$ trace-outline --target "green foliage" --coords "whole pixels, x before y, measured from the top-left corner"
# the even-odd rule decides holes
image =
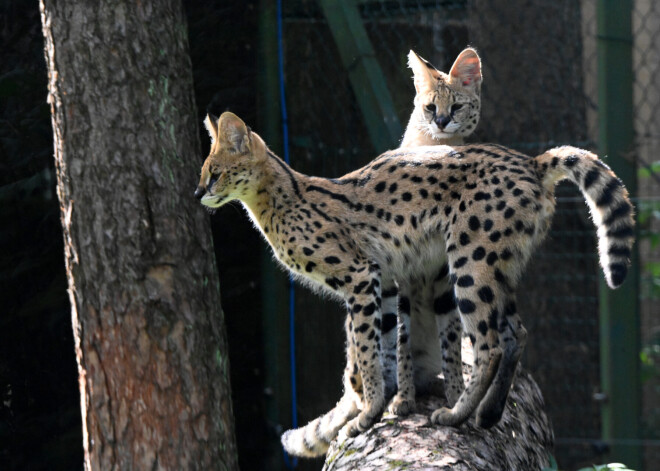
[[[653,174],[660,174],[660,161],[655,161],[644,167],[639,169],[638,174],[638,178],[649,178]]]
[[[656,249],[660,246],[660,232],[654,229],[660,221],[660,201],[640,201],[638,205],[638,220],[640,228],[640,240],[648,240],[652,251]],[[660,299],[660,261],[649,261],[644,263],[643,268],[646,281],[646,295],[653,299]],[[653,178],[660,181],[660,160],[649,164],[638,170],[638,178],[643,179]]]
[[[642,384],[653,378],[660,377],[660,339],[656,338],[644,345],[640,354],[640,359],[642,366],[641,372],[642,378]]]

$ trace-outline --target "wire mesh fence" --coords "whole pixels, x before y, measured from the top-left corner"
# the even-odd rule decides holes
[[[405,57],[411,48],[446,72],[459,52],[469,44],[478,50],[483,61],[482,118],[475,133],[468,141],[503,143],[533,155],[555,145],[570,144],[596,151],[598,137],[596,0],[526,1],[484,0],[359,0],[352,3],[367,34],[402,127],[406,125],[415,91]],[[599,272],[594,229],[582,197],[572,186],[557,188],[558,206],[549,238],[533,259],[519,290],[519,305],[531,337],[523,361],[542,388],[557,440],[556,454],[560,464],[567,468],[597,462],[606,449],[601,441],[599,346]],[[303,172],[330,177],[340,175],[365,163],[378,154],[369,134],[349,76],[359,57],[344,65],[335,43],[323,1],[300,0],[284,2],[285,60],[292,165]],[[660,63],[660,6],[650,0],[634,1],[634,94],[636,143],[635,154],[642,167],[658,159],[660,81],[656,80]],[[656,358],[660,326],[658,302],[652,291],[653,276],[646,272],[648,290],[642,305],[643,343],[649,346],[649,361]],[[659,415],[657,371],[651,369],[644,387],[644,428],[647,439],[657,438]],[[657,176],[639,182],[640,203],[655,210],[660,192]],[[642,260],[653,262],[660,258],[648,237],[641,242]],[[647,463],[657,460],[658,447],[647,441],[644,450]],[[316,407],[303,408],[301,422],[322,411]],[[658,233],[657,221],[648,223],[647,234]],[[301,322],[301,336],[313,335]]]
[[[634,80],[633,84],[635,147],[632,157],[636,159],[639,169],[638,202],[637,206],[640,225],[640,274],[641,316],[640,320],[642,372],[641,432],[648,445],[644,447],[644,461],[648,470],[660,461],[660,244],[660,160],[658,153],[660,146],[660,81],[658,77],[660,70],[660,5],[654,0],[634,0],[632,13],[633,31],[633,62]]]

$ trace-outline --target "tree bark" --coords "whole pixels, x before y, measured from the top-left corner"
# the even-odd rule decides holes
[[[544,403],[540,390],[530,375],[519,368],[501,421],[489,431],[476,427],[473,418],[459,428],[432,425],[429,418],[433,410],[446,404],[444,400],[431,396],[419,399],[416,413],[404,418],[385,415],[381,421],[368,431],[342,443],[333,442],[326,455],[324,471],[358,470],[363,471],[417,469],[450,470],[455,471],[539,470],[548,465],[553,448],[554,437],[550,422],[544,410]],[[466,381],[471,369],[471,347],[467,347],[465,338],[463,345],[464,375]]]
[[[208,219],[192,196],[201,160],[185,19],[180,0],[129,1],[125,0],[79,1],[40,0],[49,76],[49,101],[51,105],[57,178],[80,388],[86,469],[237,469],[226,337]]]

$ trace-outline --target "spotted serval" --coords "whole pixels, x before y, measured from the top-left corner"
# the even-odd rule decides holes
[[[304,284],[337,297],[347,303],[363,393],[362,411],[341,429],[348,437],[370,428],[386,404],[380,353],[382,286],[414,284],[415,279],[436,277],[445,265],[465,332],[470,336],[474,349],[474,365],[471,379],[453,407],[439,409],[432,414],[434,424],[460,425],[476,410],[478,425],[492,427],[500,419],[516,366],[528,337],[516,310],[514,289],[529,257],[547,233],[555,207],[554,186],[559,180],[568,179],[581,189],[598,230],[600,259],[608,285],[615,289],[626,277],[633,240],[633,210],[622,182],[592,153],[572,147],[555,148],[533,158],[498,145],[430,146],[406,148],[385,152],[366,166],[337,179],[310,177],[294,171],[267,148],[263,140],[236,116],[225,112],[217,121],[207,116],[206,124],[214,140],[195,194],[208,208],[216,208],[238,198],[273,249],[276,258]]]
[[[386,401],[396,392],[389,406],[390,413],[406,415],[414,409],[415,393],[445,394],[450,405],[454,404],[464,389],[461,367],[460,345],[461,331],[460,318],[453,302],[452,288],[448,280],[448,269],[445,264],[435,278],[421,277],[411,281],[415,284],[382,286],[381,350]],[[412,69],[415,88],[414,108],[400,147],[411,147],[424,145],[463,144],[465,138],[474,131],[480,117],[482,76],[480,59],[475,49],[467,48],[458,55],[448,74],[442,72],[411,50],[408,56],[408,65]],[[283,447],[290,454],[309,457],[322,455],[343,425],[359,413],[362,402],[361,378],[356,364],[357,358],[350,331],[352,327],[349,315],[346,322],[347,336],[347,362],[344,374],[344,395],[333,409],[300,428],[286,431],[282,436]],[[410,337],[412,365],[403,348]],[[445,382],[440,384],[438,378],[441,369]],[[397,330],[397,313],[399,321]]]

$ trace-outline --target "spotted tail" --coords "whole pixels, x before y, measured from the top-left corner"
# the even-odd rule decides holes
[[[280,438],[285,451],[291,455],[305,457],[316,457],[324,455],[328,450],[330,442],[336,438],[341,428],[360,412],[356,402],[356,396],[354,392],[348,391],[331,411],[313,420],[303,427],[286,431]]]
[[[564,146],[549,150],[535,158],[543,178],[543,185],[552,192],[556,183],[564,179],[568,179],[578,186],[585,198],[597,229],[600,264],[603,269],[607,283],[612,288],[616,288],[622,284],[626,276],[630,263],[631,249],[634,242],[634,211],[623,183],[606,164],[599,160],[595,154],[575,147]]]

